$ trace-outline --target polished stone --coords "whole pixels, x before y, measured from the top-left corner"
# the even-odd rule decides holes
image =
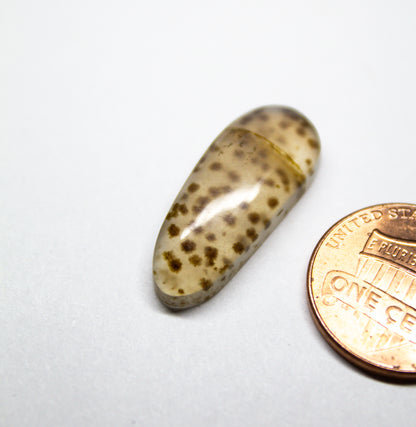
[[[156,293],[164,304],[173,309],[183,309],[205,302],[220,291],[262,243],[283,218],[309,185],[320,151],[319,137],[313,125],[300,113],[290,108],[274,106],[257,109],[244,115],[230,124],[211,145],[194,168],[174,202],[161,228],[154,251],[153,270]]]

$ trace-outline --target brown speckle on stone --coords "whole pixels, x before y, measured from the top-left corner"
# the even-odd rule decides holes
[[[303,118],[299,118],[299,122],[302,127],[306,128],[310,128],[310,123],[306,120]]]
[[[200,187],[199,184],[195,183],[191,183],[188,187],[188,191],[191,193],[192,193],[196,192]]]
[[[287,174],[283,169],[279,168],[275,170],[277,174],[280,178],[284,186],[285,184],[285,186],[289,185],[290,181]]]
[[[221,268],[219,272],[222,274],[228,269],[232,267],[233,266],[232,261],[225,257],[224,256],[223,261],[224,265]]]
[[[304,186],[306,180],[305,177],[298,177],[296,183],[297,187],[299,188]]]
[[[228,176],[232,182],[238,182],[240,180],[240,176],[235,172],[234,171],[230,171],[229,173],[228,171]]]
[[[251,223],[256,224],[258,223],[260,219],[260,215],[256,212],[252,212],[248,214],[248,218]]]
[[[307,141],[310,147],[315,149],[319,149],[319,144],[315,139],[309,138]]]
[[[227,265],[230,266],[232,265],[232,261],[226,257],[223,257],[222,261]]]
[[[271,208],[275,208],[279,203],[278,199],[274,197],[270,197],[267,202],[269,207]]]
[[[209,246],[208,246],[204,248],[204,254],[207,259],[207,265],[209,266],[213,266],[215,263],[215,259],[217,258],[218,252],[217,248]]]
[[[287,129],[289,126],[290,125],[289,122],[288,122],[284,120],[280,121],[279,124],[280,128],[285,129]]]
[[[164,260],[165,259],[166,260],[171,271],[176,273],[180,271],[182,266],[182,262],[177,258],[174,255],[172,251],[167,251],[163,253]]]
[[[182,215],[186,215],[188,213],[188,209],[186,205],[184,204],[179,204],[179,207],[178,208],[180,212]]]
[[[209,148],[209,151],[214,152],[219,151],[219,147],[214,143],[213,142]]]
[[[189,257],[189,261],[194,267],[199,266],[202,262],[202,260],[200,256],[196,255],[191,255],[193,256]]]
[[[193,251],[194,249],[195,251],[196,246],[195,242],[192,241],[188,239],[181,243],[181,247],[183,251],[188,253]]]
[[[249,205],[250,204],[246,202],[242,202],[239,206],[240,208],[244,210],[248,209]]]
[[[305,128],[301,127],[299,127],[296,129],[296,133],[301,136],[305,136],[306,133]]]
[[[203,290],[206,291],[212,286],[212,281],[209,280],[205,278],[201,278],[200,281],[200,285]]]
[[[255,241],[258,237],[258,235],[255,229],[251,227],[246,230],[246,235],[253,241]]]
[[[172,207],[168,214],[167,213],[166,219],[168,220],[172,218],[173,217],[177,217],[178,215],[179,204],[177,203],[175,203]]]
[[[194,227],[193,231],[195,234],[199,234],[203,232],[203,227],[201,226],[199,226],[195,228]]]
[[[184,290],[181,288],[179,288],[178,291],[179,294],[184,294]]]
[[[243,253],[245,248],[244,244],[240,241],[233,243],[233,249],[237,254],[241,254]]]
[[[206,207],[210,200],[210,198],[205,196],[202,196],[197,199],[197,204],[192,207],[192,211],[195,213],[200,213]]]
[[[215,241],[216,239],[216,237],[214,233],[210,233],[206,235],[206,239],[209,241]]]
[[[211,170],[216,171],[220,170],[222,167],[221,163],[219,162],[213,162],[209,167]]]
[[[168,229],[169,236],[172,238],[178,235],[180,231],[180,228],[175,225],[176,224],[171,224]]]
[[[228,265],[224,265],[219,269],[219,273],[222,274],[230,267]]]
[[[235,225],[236,221],[236,220],[235,216],[229,213],[223,217],[223,219],[227,224],[231,226]]]

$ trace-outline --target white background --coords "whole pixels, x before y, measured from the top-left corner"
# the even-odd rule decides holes
[[[305,279],[309,257],[320,236],[340,217],[368,205],[385,202],[415,202],[416,6],[412,1],[179,1],[160,2],[79,0],[0,1],[0,424],[6,426],[329,426],[408,425],[414,417],[416,387],[385,383],[362,374],[334,353],[316,329],[308,311]],[[301,110],[316,125],[322,140],[322,160],[313,185],[298,204],[242,270],[216,298],[198,308],[174,314],[163,308],[152,289],[152,251],[159,228],[178,190],[207,146],[230,121],[250,109],[267,104],[285,104]]]

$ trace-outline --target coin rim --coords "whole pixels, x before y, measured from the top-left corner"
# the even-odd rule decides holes
[[[372,205],[356,210],[343,217],[331,226],[320,239],[314,249],[311,256],[308,267],[307,276],[308,305],[315,324],[329,345],[339,354],[347,360],[360,368],[373,374],[396,379],[409,379],[416,380],[416,371],[403,370],[401,371],[390,368],[377,365],[365,359],[359,355],[346,348],[346,347],[332,332],[323,319],[316,305],[313,297],[312,284],[312,271],[316,257],[323,243],[327,237],[338,225],[351,216],[365,210],[377,207],[385,208],[390,206],[401,205],[408,205],[416,209],[416,204],[399,202],[400,203],[384,203]]]

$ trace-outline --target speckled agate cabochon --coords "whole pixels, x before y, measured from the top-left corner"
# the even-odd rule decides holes
[[[262,243],[283,218],[309,185],[320,151],[319,137],[313,125],[302,115],[293,109],[277,106],[268,106],[247,113],[230,124],[211,145],[199,161],[176,198],[161,228],[154,251],[153,270],[156,294],[164,304],[173,309],[182,309],[194,306],[206,301],[220,291]]]

